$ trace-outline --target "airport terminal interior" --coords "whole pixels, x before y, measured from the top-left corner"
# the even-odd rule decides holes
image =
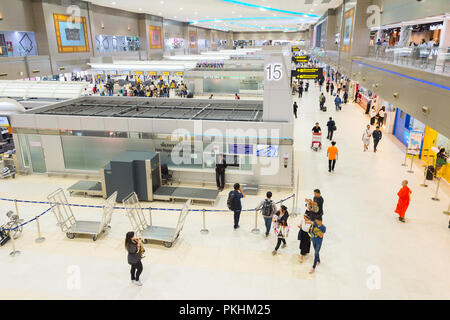
[[[339,300],[450,300],[450,1],[446,0],[166,0],[162,1],[114,0],[0,0],[0,300],[104,300]]]

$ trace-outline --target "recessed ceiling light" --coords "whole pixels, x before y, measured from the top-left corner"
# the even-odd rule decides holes
[[[137,10],[141,11],[144,9],[140,8]]]
[[[160,4],[164,4],[164,1],[160,1]]]
[[[194,12],[195,15],[198,15],[198,12]]]
[[[177,16],[174,16],[174,18],[177,18]]]
[[[184,9],[180,7],[179,10],[183,10]]]
[[[112,4],[113,5],[115,5],[117,3],[113,1]]]

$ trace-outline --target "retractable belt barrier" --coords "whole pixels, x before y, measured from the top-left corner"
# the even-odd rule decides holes
[[[4,201],[20,203],[37,204],[46,204],[52,206],[37,216],[11,229],[0,228],[1,231],[10,231],[15,230],[32,222],[36,220],[51,210],[54,203],[43,201],[22,200],[18,200],[5,198],[0,198],[0,201]],[[202,209],[192,209],[191,212],[227,212],[230,210],[218,209],[210,210]],[[73,204],[69,204],[69,206],[77,207],[90,208],[103,208],[103,206],[93,205]],[[183,209],[163,208],[153,208],[152,206],[151,210],[170,211],[180,211]],[[294,194],[286,198],[275,203],[278,204],[284,202],[294,197]],[[256,209],[245,209],[240,212],[248,212],[253,211]],[[114,209],[125,210],[125,207],[114,207]]]

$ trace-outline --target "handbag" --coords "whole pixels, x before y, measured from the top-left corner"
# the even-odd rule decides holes
[[[337,129],[336,125],[334,126],[333,126],[332,130],[333,128],[333,132],[334,131],[338,130]]]

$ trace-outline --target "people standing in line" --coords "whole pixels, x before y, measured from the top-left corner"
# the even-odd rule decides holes
[[[341,89],[341,85],[342,85],[340,81],[338,82],[337,83],[337,89],[336,94],[339,95],[340,95]]]
[[[333,136],[333,134],[336,128],[336,124],[332,117],[329,117],[329,121],[327,123],[328,132],[327,137],[328,140],[332,140]]]
[[[334,84],[333,81],[330,85],[330,93],[333,97],[333,93],[335,86],[334,88]]]
[[[372,136],[374,140],[374,151],[376,154],[377,150],[377,147],[379,143],[382,138],[382,133],[379,126],[378,127],[377,125],[376,130],[373,131]]]
[[[223,191],[223,190],[225,186],[225,170],[227,167],[226,161],[222,154],[217,156],[215,172],[216,172],[216,184],[219,191]]]
[[[346,104],[348,103],[348,93],[346,90],[343,95],[343,103]]]
[[[336,110],[336,111],[340,111],[341,107],[342,100],[341,99],[339,95],[340,94],[337,94],[335,99],[334,99]]]
[[[310,269],[310,273],[314,273],[315,271],[316,266],[320,264],[320,255],[319,255],[323,240],[324,234],[326,233],[326,229],[325,225],[323,225],[321,217],[317,217],[319,218],[316,218],[311,228],[311,230],[310,235],[314,250],[315,251],[314,256],[314,261],[311,271]]]
[[[305,201],[307,206],[318,206],[318,210],[316,214],[313,215],[312,213],[310,216],[311,220],[313,220],[317,217],[322,217],[324,213],[323,210],[324,199],[323,198],[319,189],[315,189],[314,192],[314,196],[312,200],[310,199],[305,199]]]
[[[321,93],[319,97],[319,100],[320,110],[322,110],[326,101],[326,99],[323,93]]]
[[[336,146],[336,142],[334,141],[333,141],[331,146],[329,147],[327,151],[328,160],[329,164],[328,162],[329,169],[328,172],[334,172],[335,165],[338,158],[338,150]]]
[[[245,197],[246,196],[244,192],[243,192],[239,183],[235,183],[234,186],[234,190],[230,191],[228,198],[227,204],[230,210],[234,211],[234,228],[235,230],[239,228],[239,224],[240,216],[242,210],[242,206],[241,199]]]
[[[372,107],[369,114],[370,118],[370,124],[373,125],[375,124],[377,115],[378,114],[375,108],[375,106],[372,106]]]
[[[280,222],[275,229],[275,232],[277,236],[277,243],[272,255],[276,255],[281,243],[283,243],[282,248],[286,247],[286,240],[284,240],[288,237],[289,231],[289,227],[287,224],[286,220],[281,220]]]
[[[131,231],[126,234],[125,244],[125,248],[128,253],[127,260],[131,267],[130,274],[131,272],[131,282],[139,286],[142,286],[142,282],[140,280],[140,276],[143,270],[143,266],[141,261],[142,257],[141,253],[142,247],[142,240],[139,238],[135,238],[135,233]]]
[[[297,115],[298,107],[296,100],[293,105],[293,110],[295,118],[296,119],[297,119]]]
[[[369,124],[368,124],[366,128],[366,130],[365,128],[362,135],[362,139],[364,147],[364,151],[365,153],[368,149],[370,142],[371,133],[370,128],[371,128]]]
[[[401,185],[403,186],[397,194],[399,198],[398,201],[395,211],[399,216],[399,221],[404,222],[405,222],[405,214],[409,206],[410,202],[410,196],[412,192],[410,188],[408,186],[408,181],[404,180]]]
[[[445,153],[445,148],[440,148],[440,149],[436,156],[436,160],[435,173],[437,174],[443,166],[447,164],[447,161],[448,157]]]
[[[303,85],[303,83],[301,83],[298,88],[298,94],[299,92],[298,97],[301,98],[302,98],[303,90],[304,90]]]
[[[385,106],[381,106],[383,107],[379,110],[378,115],[378,124],[381,128],[382,127],[384,123],[384,119],[386,114],[385,110]]]
[[[272,197],[272,192],[268,191],[266,194],[266,199],[262,200],[260,204],[257,206],[256,210],[261,211],[262,215],[264,219],[266,230],[265,234],[266,238],[269,236],[271,226],[274,214],[278,211],[277,210],[275,202],[271,199]]]
[[[298,226],[299,228],[298,239],[300,242],[299,246],[300,252],[300,263],[302,263],[304,259],[305,256],[310,253],[311,237],[310,239],[309,232],[312,226],[312,223],[309,217],[305,213],[304,217],[301,222]]]

